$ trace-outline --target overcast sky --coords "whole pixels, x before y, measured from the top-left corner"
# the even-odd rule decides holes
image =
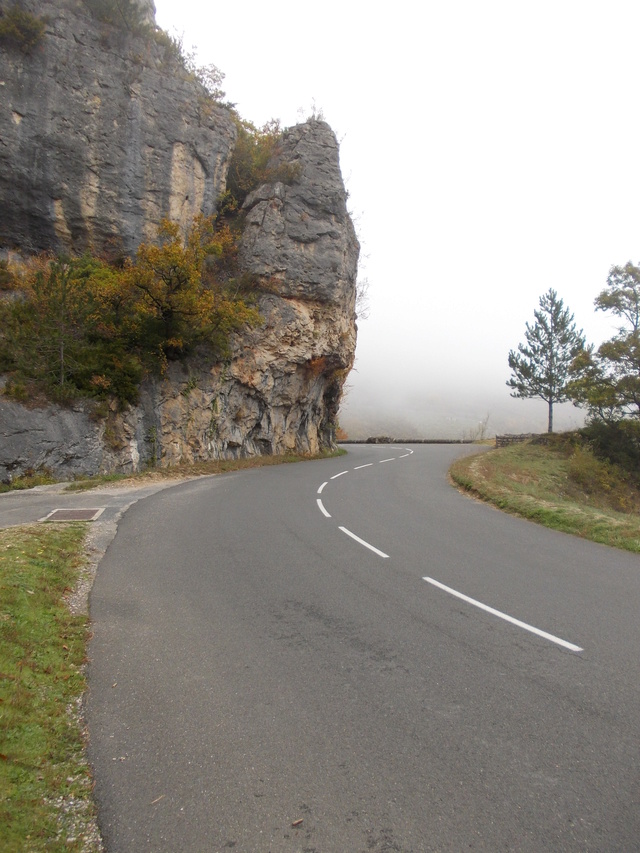
[[[508,350],[517,347],[541,295],[553,286],[596,345],[613,333],[613,319],[592,310],[611,265],[640,260],[640,136],[638,38],[640,31],[640,2],[452,0],[375,4],[361,0],[326,0],[321,4],[280,1],[202,4],[201,0],[156,0],[158,25],[182,37],[185,48],[197,47],[199,64],[214,63],[226,75],[223,88],[242,116],[258,125],[277,117],[287,127],[320,110],[341,143],[341,166],[362,248],[360,275],[370,281],[370,317],[359,324],[357,359],[340,420],[351,432],[380,426],[388,416],[429,438],[445,433],[457,438],[489,415],[488,432],[546,430],[546,404],[509,398]],[[570,405],[558,414],[557,427],[579,424],[581,414]]]

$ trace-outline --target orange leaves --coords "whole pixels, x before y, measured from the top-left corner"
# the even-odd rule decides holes
[[[231,296],[219,276],[221,267],[227,273],[234,265],[237,252],[237,242],[227,224],[216,226],[213,219],[199,216],[183,239],[177,225],[166,220],[161,223],[159,244],[141,244],[135,260],[127,265],[123,274],[136,300],[136,308],[143,320],[143,338],[145,346],[153,351],[161,351],[165,358],[180,358],[199,342],[207,342],[221,354],[226,352],[230,333],[245,324],[256,324],[260,316],[242,300]]]
[[[32,262],[19,284],[25,298],[0,304],[0,366],[17,382],[34,381],[53,398],[84,396],[97,397],[114,396],[123,403],[136,401],[140,379],[149,368],[164,374],[169,360],[183,358],[198,344],[208,344],[213,359],[227,355],[230,334],[243,326],[260,323],[259,313],[240,297],[241,286],[236,274],[237,241],[228,225],[198,216],[185,236],[175,223],[165,220],[161,223],[157,243],[142,243],[135,257],[118,269],[92,257],[52,259],[44,256]]]

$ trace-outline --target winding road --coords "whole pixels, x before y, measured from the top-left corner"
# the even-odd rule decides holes
[[[271,467],[194,480],[156,493],[128,508],[100,565],[90,601],[94,633],[90,648],[88,720],[101,827],[109,853],[236,850],[245,853],[331,853],[451,850],[640,850],[640,563],[637,557],[537,527],[462,496],[446,482],[447,466],[468,447],[434,445],[363,445],[336,459]]]

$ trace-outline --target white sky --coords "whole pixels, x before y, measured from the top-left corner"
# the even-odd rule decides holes
[[[612,265],[640,260],[640,133],[638,37],[640,33],[640,3],[629,0],[535,0],[449,0],[376,4],[362,0],[329,0],[316,4],[279,0],[205,4],[200,0],[156,0],[158,24],[197,48],[199,64],[214,63],[226,75],[223,88],[242,116],[259,125],[274,117],[288,127],[320,109],[341,141],[341,165],[362,247],[360,275],[370,281],[370,317],[359,324],[357,360],[340,421],[348,428],[390,411],[409,419],[417,436],[458,435],[489,414],[489,432],[546,430],[546,404],[511,399],[506,384],[508,351],[518,345],[541,295],[553,286],[596,345],[613,333],[613,319],[593,312],[593,303]],[[558,427],[579,424],[581,415],[572,407],[558,416]]]

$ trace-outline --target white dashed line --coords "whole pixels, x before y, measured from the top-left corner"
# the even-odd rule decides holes
[[[330,518],[332,517],[327,511],[324,506],[321,500],[318,497],[317,502],[318,506],[321,511],[324,515],[325,517]]]
[[[340,527],[341,530],[357,542],[375,553],[381,557],[386,559],[390,556],[379,550],[344,527]],[[322,500],[318,497],[317,502],[318,507],[325,517],[333,518],[323,505]],[[365,468],[372,467],[375,463],[371,462],[354,467],[352,470],[360,470]],[[329,480],[334,480],[350,472],[348,469],[331,476]],[[398,447],[392,449],[404,449],[408,452],[398,458],[405,458],[413,453],[412,449]],[[321,494],[330,481],[324,481],[317,490],[317,494]],[[394,457],[381,460],[376,464],[382,464],[388,462],[395,461],[397,457]]]
[[[350,531],[344,527],[340,525],[339,529],[347,535],[362,545],[378,555],[383,558],[389,558],[389,555],[386,554],[373,546]]]
[[[412,451],[409,452],[400,456],[399,458],[405,458],[411,455]]]
[[[483,610],[506,621],[563,647],[575,652],[583,651],[582,648],[541,630],[488,606],[428,577],[424,577],[423,580],[462,600]]]

